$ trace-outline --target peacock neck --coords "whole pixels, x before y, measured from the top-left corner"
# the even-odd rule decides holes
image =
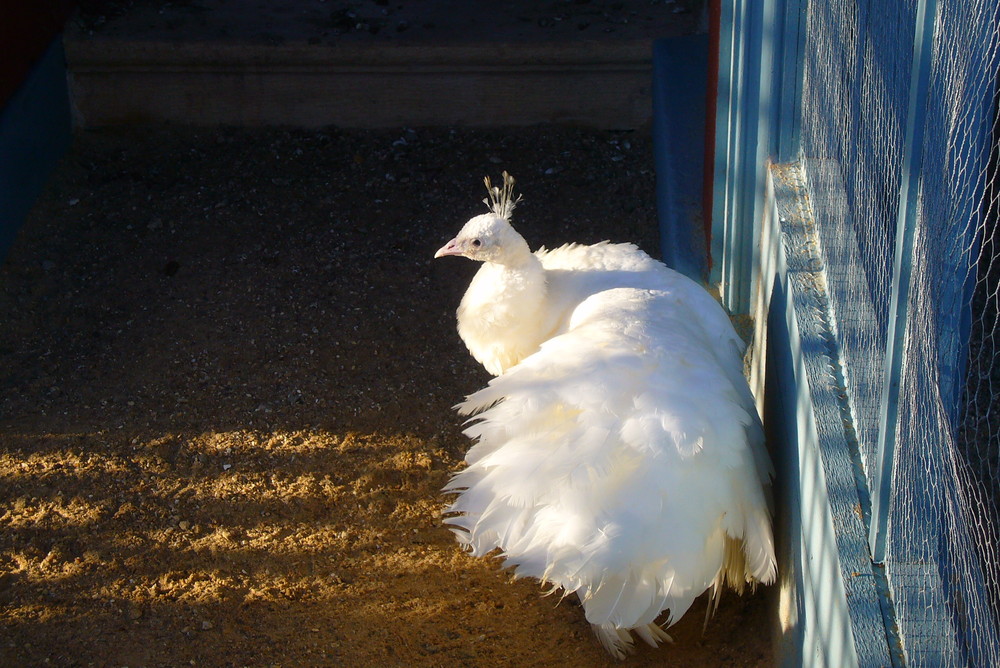
[[[504,264],[486,262],[479,272],[485,274],[484,279],[490,280],[496,291],[494,299],[514,311],[526,311],[531,314],[545,298],[547,289],[544,269],[539,259],[532,253],[512,261],[508,260]]]
[[[536,256],[530,253],[516,262],[495,263],[486,261],[477,273],[459,308],[459,332],[473,356],[493,374],[498,375],[538,349],[546,333],[540,331],[544,318],[547,288],[544,269]]]

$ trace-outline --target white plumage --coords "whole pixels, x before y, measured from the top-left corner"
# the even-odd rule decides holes
[[[476,441],[466,456],[467,465],[444,490],[458,495],[446,512],[460,543],[478,557],[500,547],[507,567],[579,596],[589,622],[608,651],[620,659],[632,646],[631,630],[651,645],[670,638],[654,621],[667,610],[666,626],[678,620],[700,594],[710,589],[716,600],[725,584],[741,592],[746,584],[774,582],[775,560],[766,490],[772,473],[752,395],[742,373],[742,344],[720,305],[701,286],[657,262],[631,244],[570,245],[533,253],[510,224],[513,180],[505,172],[503,189],[488,187],[492,212],[473,218],[434,256],[459,255],[484,262],[458,308],[458,330],[473,356],[497,377],[457,407],[462,414],[475,416],[465,433]]]

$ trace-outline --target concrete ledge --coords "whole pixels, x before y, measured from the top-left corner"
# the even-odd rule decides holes
[[[639,127],[650,120],[652,45],[647,42],[602,43],[586,42],[543,45],[503,44],[439,46],[411,45],[360,45],[337,47],[301,44],[279,45],[147,42],[69,38],[65,40],[77,125],[88,127],[126,123],[171,121],[190,124],[285,125],[316,127],[331,125],[367,128],[438,125],[488,126],[523,125],[551,122],[619,129]]]

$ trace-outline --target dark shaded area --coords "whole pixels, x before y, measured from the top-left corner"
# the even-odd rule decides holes
[[[470,216],[484,211],[481,176],[510,170],[524,196],[514,221],[532,245],[631,239],[649,250],[657,247],[650,138],[647,133],[615,133],[549,128],[496,131],[424,130],[384,132],[150,128],[82,134],[0,269],[0,448],[0,612],[0,665],[482,665],[612,665],[575,604],[542,597],[535,581],[514,582],[493,560],[466,558],[440,521],[441,489],[469,446],[451,406],[489,379],[464,349],[455,331],[454,311],[476,266],[458,259],[430,259]],[[631,665],[770,665],[766,596],[726,597],[703,634],[704,601],[671,630],[677,643],[657,650],[641,647]]]
[[[39,60],[51,42],[61,31],[66,20],[73,11],[74,0],[39,0],[30,2],[0,2],[0,42],[3,46],[4,55],[0,60],[0,110],[21,85],[31,69]]]

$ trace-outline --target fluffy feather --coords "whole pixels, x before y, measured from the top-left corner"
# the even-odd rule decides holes
[[[476,442],[466,456],[467,467],[453,478],[444,491],[458,495],[445,514],[461,544],[478,557],[500,547],[507,567],[580,596],[588,621],[607,651],[620,658],[632,647],[632,631],[652,646],[670,638],[655,622],[665,610],[667,626],[679,619],[701,593],[774,581],[775,563],[770,516],[764,488],[772,475],[755,406],[742,372],[741,343],[724,311],[704,289],[628,244],[571,245],[533,253],[506,220],[512,209],[494,199],[493,213],[474,218],[437,255],[461,255],[484,262],[458,308],[459,332],[475,358],[498,377],[458,406],[460,413],[473,416],[465,433]]]

